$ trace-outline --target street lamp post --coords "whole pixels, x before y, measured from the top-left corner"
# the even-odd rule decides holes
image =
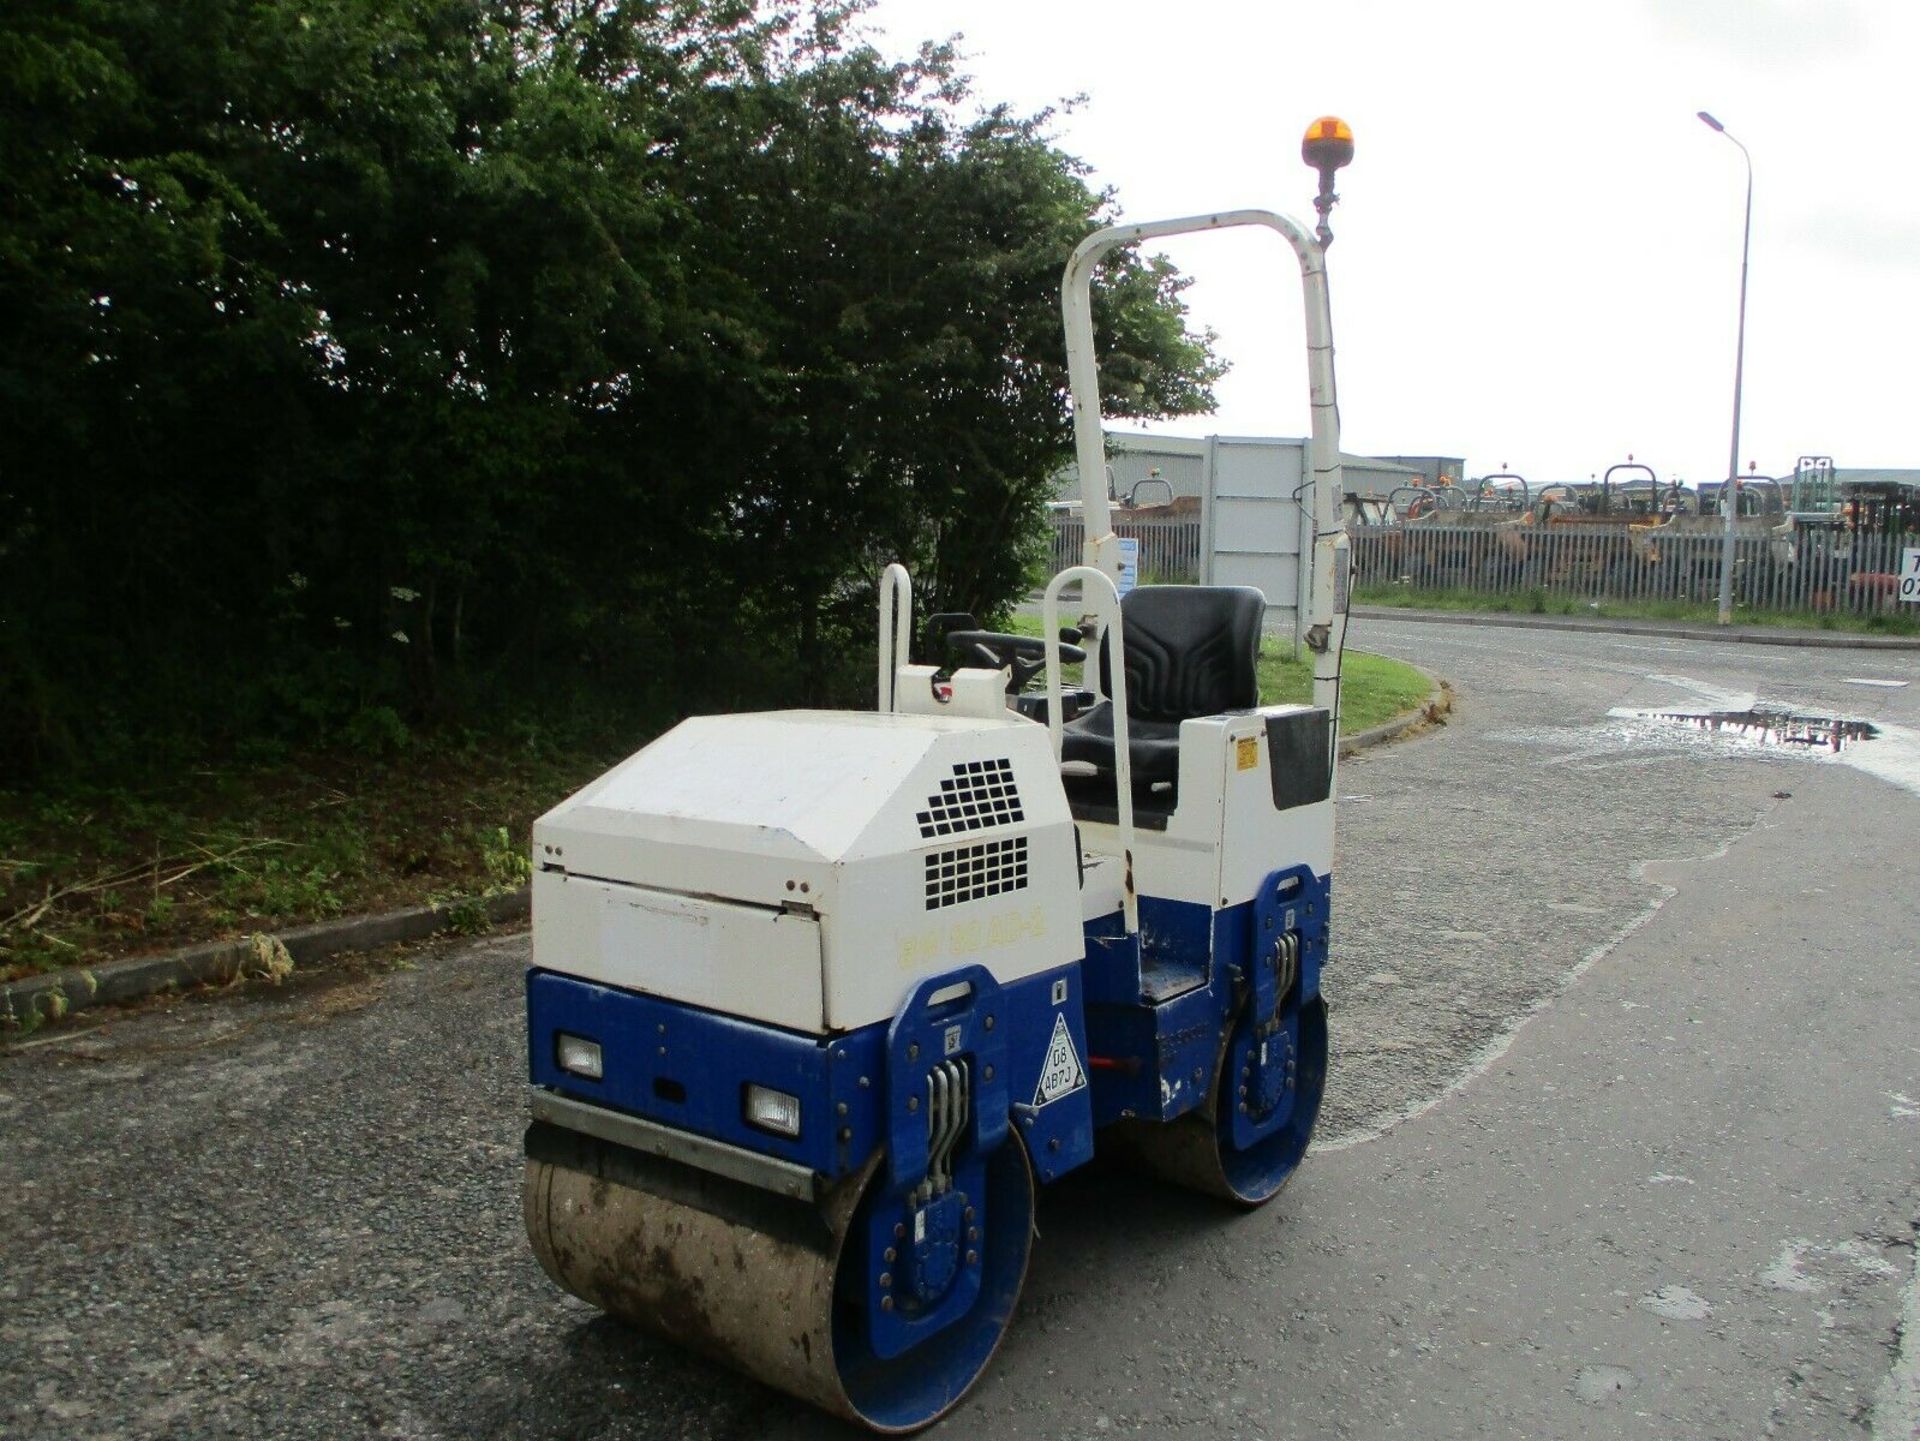
[[[1701,110],[1697,118],[1738,147],[1746,163],[1747,179],[1740,288],[1729,467],[1721,495],[1723,534],[1721,569],[1718,597],[1718,624],[1729,625],[1732,617],[1732,577],[1735,549],[1735,524],[1738,505],[1740,421],[1744,358],[1744,339],[1753,185],[1751,157],[1746,147],[1709,113]]]

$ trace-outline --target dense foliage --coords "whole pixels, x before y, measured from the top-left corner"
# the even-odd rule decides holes
[[[1106,206],[1034,117],[974,105],[944,46],[890,62],[860,38],[859,4],[786,9],[727,0],[9,0],[0,24],[0,771],[90,762],[162,747],[186,754],[248,738],[388,740],[436,720],[562,713],[590,698],[631,711],[826,697],[866,649],[872,578],[887,559],[908,561],[929,604],[991,612],[1022,582],[1046,479],[1070,454],[1056,288],[1063,257]],[[1201,409],[1217,371],[1206,340],[1185,330],[1180,278],[1165,263],[1125,257],[1099,287],[1109,411],[1142,415]]]

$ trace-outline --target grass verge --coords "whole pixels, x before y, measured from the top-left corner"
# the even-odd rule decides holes
[[[161,779],[105,785],[70,783],[31,792],[0,792],[0,980],[352,914],[488,894],[520,885],[529,873],[527,838],[533,818],[619,757],[604,751],[552,751],[532,756],[511,741],[473,741],[438,749],[417,738],[401,759],[373,762],[358,756],[310,755],[248,765],[209,766]]]
[[[1403,662],[1348,648],[1343,659],[1339,733],[1344,736],[1360,733],[1426,704],[1433,685],[1422,672]],[[1309,658],[1291,659],[1270,641],[1263,647],[1258,670],[1263,703],[1307,703],[1312,697],[1312,668]]]
[[[1348,648],[1343,659],[1340,735],[1357,734],[1423,705],[1433,689],[1427,677],[1409,664]],[[1289,654],[1291,647],[1264,636],[1256,668],[1262,703],[1306,703],[1312,698],[1312,662],[1304,650],[1297,659]],[[1013,633],[1036,636],[1043,634],[1039,617],[1018,613],[1008,622]],[[1074,667],[1067,667],[1069,680],[1074,676]]]
[[[1674,600],[1636,600],[1592,599],[1534,589],[1526,592],[1506,594],[1460,589],[1425,589],[1389,584],[1356,587],[1352,599],[1355,605],[1447,611],[1523,614],[1658,621],[1711,626],[1717,624],[1717,608],[1714,604]],[[1733,619],[1736,625],[1890,635],[1920,635],[1920,615],[1828,611],[1784,612],[1762,611],[1736,604]]]
[[[354,914],[498,892],[521,884],[528,876],[527,840],[533,818],[640,744],[639,736],[618,746],[529,749],[512,741],[476,739],[441,748],[417,737],[400,756],[378,761],[355,755],[321,754],[209,766],[142,782],[93,785],[71,782],[35,791],[0,791],[0,980]],[[1425,702],[1427,678],[1405,664],[1349,650],[1345,660],[1341,733],[1363,731]],[[1306,701],[1311,695],[1311,663],[1286,656],[1269,642],[1258,663],[1262,698],[1270,702]],[[1038,620],[1022,616],[1015,624],[1037,635]]]

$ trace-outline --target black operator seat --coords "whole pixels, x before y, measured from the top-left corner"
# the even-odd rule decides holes
[[[1177,780],[1180,721],[1258,706],[1256,660],[1266,602],[1255,588],[1161,585],[1134,589],[1122,601],[1130,758],[1133,785],[1137,790]],[[1063,761],[1091,762],[1103,776],[1112,777],[1116,766],[1111,702],[1103,701],[1063,727]],[[1110,651],[1103,638],[1100,653],[1102,689],[1111,692]]]

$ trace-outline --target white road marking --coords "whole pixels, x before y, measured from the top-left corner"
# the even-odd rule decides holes
[[[1907,687],[1910,681],[1857,677],[1843,678],[1842,683],[1852,685],[1893,689]]]
[[[1704,1320],[1711,1314],[1711,1307],[1704,1299],[1688,1288],[1676,1285],[1669,1285],[1640,1298],[1638,1304],[1657,1315],[1674,1320]]]
[[[1871,1434],[1878,1441],[1911,1441],[1920,1435],[1920,1252],[1916,1252],[1914,1272],[1905,1290],[1900,1328],[1901,1342],[1899,1351],[1887,1375],[1876,1390],[1872,1418]]]
[[[1649,673],[1645,678],[1650,681],[1669,685],[1688,692],[1699,699],[1701,704],[1694,708],[1733,711],[1751,710],[1757,703],[1759,698],[1754,692],[1729,690],[1684,676],[1666,673]]]
[[[1874,740],[1850,746],[1836,758],[1857,769],[1920,796],[1920,732],[1875,721],[1879,733]]]
[[[1666,656],[1695,656],[1705,658],[1712,653],[1697,647],[1678,643],[1665,645],[1617,642],[1608,642],[1609,648],[1659,654]]]
[[[1808,1274],[1805,1268],[1808,1262],[1823,1263],[1843,1262],[1862,1276],[1887,1281],[1899,1275],[1895,1266],[1856,1240],[1849,1239],[1830,1244],[1813,1243],[1799,1237],[1784,1242],[1776,1259],[1759,1274],[1762,1283],[1776,1290],[1811,1294],[1825,1289],[1829,1282]]]
[[[1823,1289],[1823,1282],[1804,1273],[1803,1265],[1808,1243],[1803,1240],[1793,1240],[1784,1243],[1778,1256],[1760,1275],[1760,1280],[1771,1289],[1812,1294]]]
[[[1513,1023],[1474,1054],[1460,1072],[1434,1095],[1415,1100],[1377,1123],[1326,1142],[1315,1141],[1312,1146],[1314,1154],[1328,1154],[1375,1141],[1407,1121],[1415,1120],[1447,1101],[1497,1064],[1509,1051],[1520,1033],[1535,1017],[1552,1008],[1562,996],[1573,989],[1591,969],[1637,931],[1652,921],[1666,903],[1679,894],[1677,887],[1652,880],[1645,872],[1653,865],[1712,863],[1726,857],[1736,837],[1731,837],[1708,854],[1691,857],[1651,857],[1637,862],[1633,869],[1636,878],[1659,892],[1649,904],[1614,934],[1591,949],[1553,985],[1534,1000]]]

